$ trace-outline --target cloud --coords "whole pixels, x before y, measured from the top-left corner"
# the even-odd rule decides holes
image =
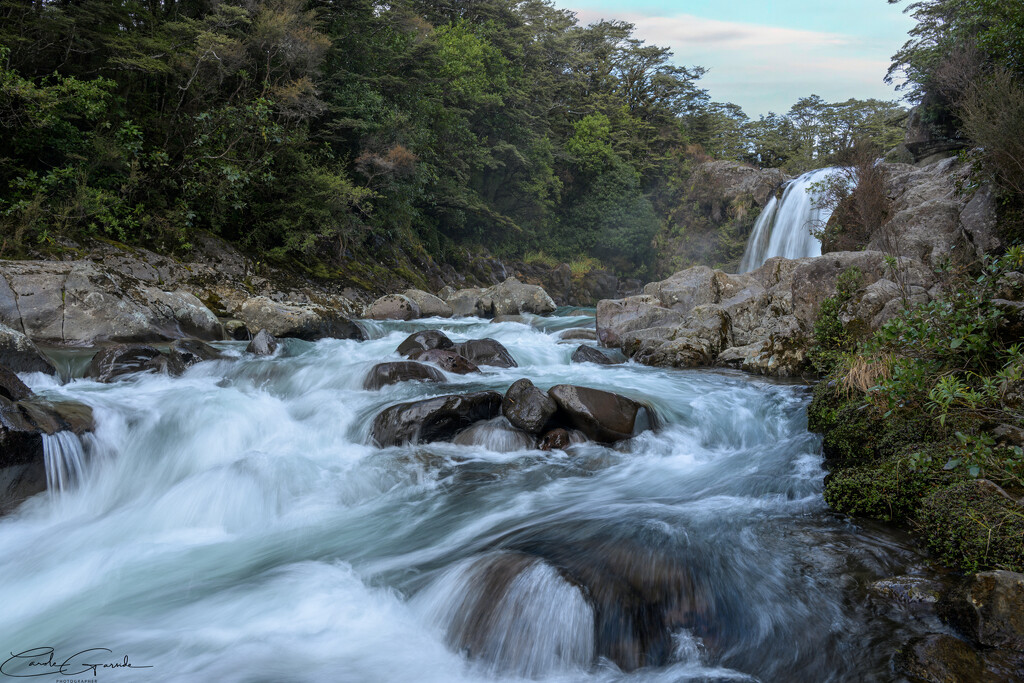
[[[578,10],[577,15],[581,23],[592,23],[604,19],[625,21],[636,25],[634,35],[650,43],[672,48],[675,63],[707,67],[708,73],[701,82],[716,100],[736,102],[753,116],[770,111],[784,112],[801,97],[816,93],[827,99],[869,98],[892,99],[895,94],[881,82],[889,63],[871,51],[863,38],[843,34],[719,20],[685,14],[658,16],[627,11],[617,12]]]

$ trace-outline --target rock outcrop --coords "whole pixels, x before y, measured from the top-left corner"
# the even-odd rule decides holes
[[[26,335],[35,342],[87,345],[103,341],[146,342],[192,337],[210,340],[222,339],[224,334],[218,318],[194,295],[183,291],[168,291],[89,261],[54,262],[50,261],[0,261],[0,322]]]
[[[646,364],[673,367],[695,367],[717,365],[768,375],[783,376],[799,375],[805,368],[807,353],[816,318],[824,300],[835,294],[837,279],[845,272],[859,271],[861,287],[843,311],[846,316],[863,320],[867,329],[876,329],[893,315],[906,302],[927,301],[934,279],[929,269],[917,260],[900,259],[898,277],[892,273],[884,253],[873,251],[833,253],[822,257],[794,260],[774,258],[752,273],[733,275],[701,266],[682,271],[665,280],[647,285],[643,294],[621,300],[601,301],[597,313],[597,335],[602,345],[621,348],[626,355]]]

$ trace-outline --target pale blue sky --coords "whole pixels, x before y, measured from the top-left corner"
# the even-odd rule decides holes
[[[892,6],[884,0],[645,0],[630,2],[605,0],[555,0],[556,6],[575,11],[583,24],[603,19],[622,19],[638,25],[635,34],[647,42],[672,48],[676,64],[703,66],[709,70],[701,83],[716,101],[739,103],[752,119],[771,110],[783,114],[802,96],[817,94],[830,101],[857,98],[897,99],[900,95],[882,81],[893,54],[903,45],[914,22],[901,13],[907,2]]]

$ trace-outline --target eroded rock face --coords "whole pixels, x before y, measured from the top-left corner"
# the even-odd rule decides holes
[[[263,328],[276,338],[289,337],[310,341],[328,338],[365,340],[365,333],[355,322],[332,311],[316,305],[296,305],[280,303],[265,297],[252,297],[244,302],[237,312],[238,318],[244,321],[250,332],[255,335]]]
[[[1024,574],[1005,571],[988,571],[969,576],[959,585],[942,598],[939,604],[940,615],[951,625],[967,637],[982,646],[1024,652]]]
[[[410,289],[403,292],[404,296],[413,302],[419,309],[420,313],[420,317],[437,317],[448,318],[452,317],[453,313],[452,307],[440,298],[422,290]]]
[[[372,437],[377,446],[385,447],[411,443],[424,443],[451,439],[456,434],[477,422],[499,417],[501,413],[502,395],[496,392],[487,391],[460,395],[445,396],[414,402],[397,404],[384,410],[373,420]]]
[[[382,363],[373,367],[363,383],[363,388],[369,390],[377,390],[385,386],[406,381],[426,381],[442,383],[448,382],[445,376],[437,369],[421,363],[405,361],[404,362]]]
[[[409,297],[402,294],[390,294],[379,298],[366,308],[363,313],[363,317],[376,320],[401,320],[405,321],[417,319],[422,316],[420,307]]]
[[[442,332],[438,330],[426,330],[412,334],[403,341],[396,350],[399,354],[407,357],[411,354],[419,351],[423,351],[435,349],[451,349],[454,343]]]
[[[513,383],[507,391],[502,401],[502,412],[512,425],[520,429],[533,434],[539,434],[555,413],[557,409],[556,403],[547,393],[540,390],[528,379],[523,378]]]
[[[265,329],[261,329],[250,342],[245,351],[258,356],[272,356],[278,347],[278,342],[276,338]]]
[[[611,443],[629,438],[633,435],[637,420],[638,413],[644,408],[642,404],[620,395],[596,389],[567,385],[558,385],[551,388],[548,393],[558,406],[560,414],[575,428],[587,435],[590,439],[605,443]]]
[[[444,349],[432,349],[415,351],[409,355],[409,359],[423,363],[432,363],[444,370],[456,374],[468,374],[480,372],[478,366],[452,350]]]
[[[452,350],[477,365],[482,365],[506,368],[519,367],[505,346],[491,338],[485,338],[466,341],[455,345]]]

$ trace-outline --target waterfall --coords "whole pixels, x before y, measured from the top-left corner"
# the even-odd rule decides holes
[[[61,491],[81,481],[84,473],[85,463],[85,454],[79,437],[72,432],[64,431],[51,435],[42,435],[47,483],[47,489],[52,492]]]
[[[818,239],[811,234],[811,230],[823,227],[831,216],[832,208],[815,206],[814,184],[828,179],[842,172],[842,168],[830,167],[806,173],[788,184],[780,201],[776,198],[772,198],[759,217],[748,243],[738,272],[744,273],[757,269],[770,258],[779,256],[792,259],[821,256],[821,245]]]

